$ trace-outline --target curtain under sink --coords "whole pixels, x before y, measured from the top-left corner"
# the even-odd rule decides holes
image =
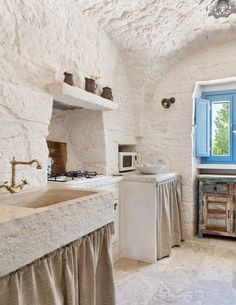
[[[170,256],[171,252],[171,248],[174,246],[180,246],[185,237],[184,234],[183,218],[182,211],[182,181],[181,176],[177,175],[176,177],[167,181],[158,182],[157,187],[157,247],[157,259],[164,258],[162,257]]]
[[[113,232],[113,224],[110,224],[69,244],[18,270],[0,278],[0,305],[115,305],[115,295],[112,260],[111,249],[111,236]]]

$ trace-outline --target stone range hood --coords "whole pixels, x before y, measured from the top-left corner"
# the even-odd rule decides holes
[[[55,83],[51,83],[46,86],[46,90],[49,94],[53,95],[53,108],[62,110],[66,110],[85,109],[90,110],[101,111],[116,110],[118,106],[115,102],[109,100],[101,97],[95,94],[88,92],[77,87],[71,86],[63,82],[59,82]]]

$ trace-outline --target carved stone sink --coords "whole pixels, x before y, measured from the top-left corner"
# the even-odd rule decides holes
[[[18,194],[10,194],[4,190],[0,189],[0,277],[10,273],[22,267],[67,244],[100,228],[114,220],[114,201],[112,191],[85,189],[80,189],[74,186],[53,184],[33,188],[27,187]]]
[[[21,207],[33,208],[35,209],[49,206],[61,203],[65,203],[72,200],[98,193],[94,191],[81,190],[77,190],[62,188],[55,188],[53,189],[43,189],[35,191],[29,191],[16,194],[5,195],[0,197],[0,204],[11,205]]]

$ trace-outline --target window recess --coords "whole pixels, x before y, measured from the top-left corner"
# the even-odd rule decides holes
[[[215,163],[230,164],[236,163],[236,90],[203,93],[201,98],[196,98],[195,125],[195,156],[201,158],[201,163]]]

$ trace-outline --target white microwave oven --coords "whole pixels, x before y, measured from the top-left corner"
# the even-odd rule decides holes
[[[135,166],[137,162],[137,153],[135,152],[119,152],[119,172],[123,172],[128,171],[135,170]]]

